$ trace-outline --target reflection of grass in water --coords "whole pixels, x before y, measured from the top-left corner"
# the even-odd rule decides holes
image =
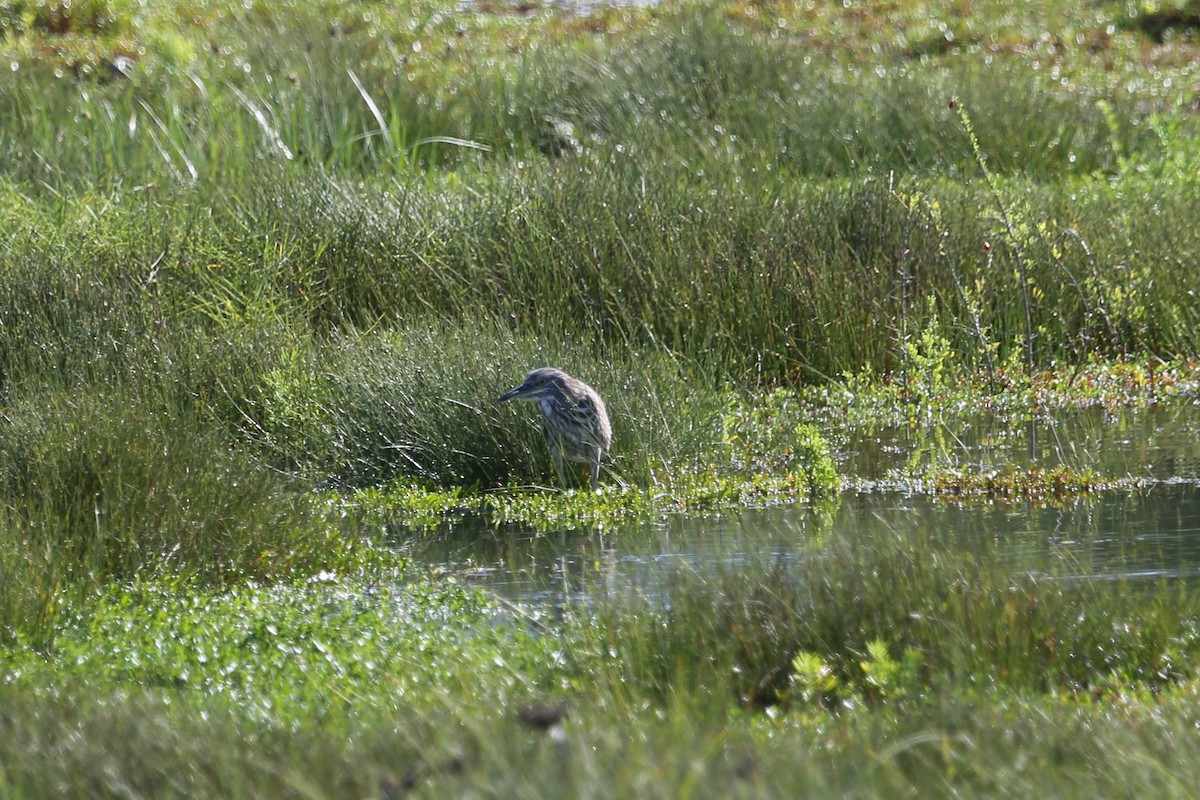
[[[1190,430],[1197,387],[1196,365],[1185,360],[1168,363],[1117,361],[1043,372],[1030,381],[1018,377],[998,387],[984,374],[956,377],[935,394],[912,391],[907,374],[880,376],[865,372],[847,376],[837,384],[806,391],[799,400],[837,450],[871,450],[862,460],[839,464],[849,484],[865,487],[881,485],[934,493],[1001,495],[1050,495],[1137,486],[1147,480],[1194,477]]]

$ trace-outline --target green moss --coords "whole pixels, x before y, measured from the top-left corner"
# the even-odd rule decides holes
[[[838,477],[829,464],[817,471],[827,483],[809,483],[802,472],[773,475],[762,473],[732,476],[712,472],[675,474],[663,485],[649,489],[628,485],[606,485],[597,490],[517,489],[478,494],[430,490],[401,483],[358,491],[332,501],[402,528],[424,528],[451,521],[461,514],[479,515],[496,525],[515,523],[540,530],[606,527],[653,519],[672,513],[702,514],[756,505],[795,502],[837,502],[828,495],[838,487]]]

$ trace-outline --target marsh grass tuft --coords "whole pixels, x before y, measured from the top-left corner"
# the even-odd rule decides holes
[[[180,581],[222,584],[247,580],[276,580],[317,568],[339,553],[345,558],[355,547],[304,492],[208,426],[165,420],[158,408],[116,393],[81,396],[53,393],[10,411],[15,423],[6,426],[0,439],[0,484],[6,497],[0,551],[5,577],[3,626],[8,635],[44,635],[60,607],[75,604],[100,587],[138,579],[171,576]]]
[[[525,409],[495,402],[533,366],[562,365],[587,379],[604,397],[614,424],[612,464],[606,469],[619,480],[644,485],[655,472],[698,462],[719,436],[719,400],[712,394],[694,390],[676,364],[652,352],[615,361],[604,360],[565,337],[536,338],[507,333],[500,324],[481,318],[478,329],[455,325],[342,335],[306,353],[291,353],[264,375],[264,416],[252,426],[264,432],[260,444],[271,459],[335,486],[362,487],[400,478],[443,487],[455,485],[488,488],[514,483],[554,484],[552,466],[535,417]]]
[[[1003,566],[985,543],[965,550],[958,544],[899,534],[866,542],[848,536],[823,538],[803,565],[756,565],[751,578],[745,567],[732,566],[711,577],[680,571],[654,601],[630,599],[602,609],[601,616],[625,677],[658,696],[667,696],[682,684],[698,687],[722,687],[750,706],[817,701],[837,704],[931,695],[965,685],[1001,687],[1006,691],[1045,693],[1158,691],[1181,685],[1195,677],[1187,665],[1200,644],[1191,621],[1197,605],[1188,588],[1167,582],[1152,588],[1132,580],[1080,574],[1081,567],[1066,560],[1053,572],[1035,574]],[[815,693],[801,691],[793,684],[806,680]],[[828,676],[824,683],[812,679],[817,672]]]

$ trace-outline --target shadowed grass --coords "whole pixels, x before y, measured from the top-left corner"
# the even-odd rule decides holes
[[[460,485],[487,488],[515,482],[557,483],[535,415],[528,407],[497,404],[496,399],[535,366],[558,365],[587,380],[604,396],[614,428],[611,474],[642,486],[664,470],[683,469],[697,462],[719,442],[721,398],[716,392],[699,390],[666,356],[652,354],[605,361],[567,336],[534,339],[509,333],[482,317],[478,327],[449,326],[337,337],[307,354],[294,353],[265,376],[261,443],[274,460],[313,475],[316,481],[345,486],[364,486],[404,477],[436,486]]]

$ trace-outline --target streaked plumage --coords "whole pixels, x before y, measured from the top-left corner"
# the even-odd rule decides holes
[[[513,399],[536,402],[541,413],[542,430],[550,449],[562,486],[566,486],[563,460],[590,464],[593,488],[598,486],[600,463],[607,456],[611,443],[611,428],[603,401],[591,387],[557,368],[545,367],[532,370],[523,383],[500,397],[501,402]]]

